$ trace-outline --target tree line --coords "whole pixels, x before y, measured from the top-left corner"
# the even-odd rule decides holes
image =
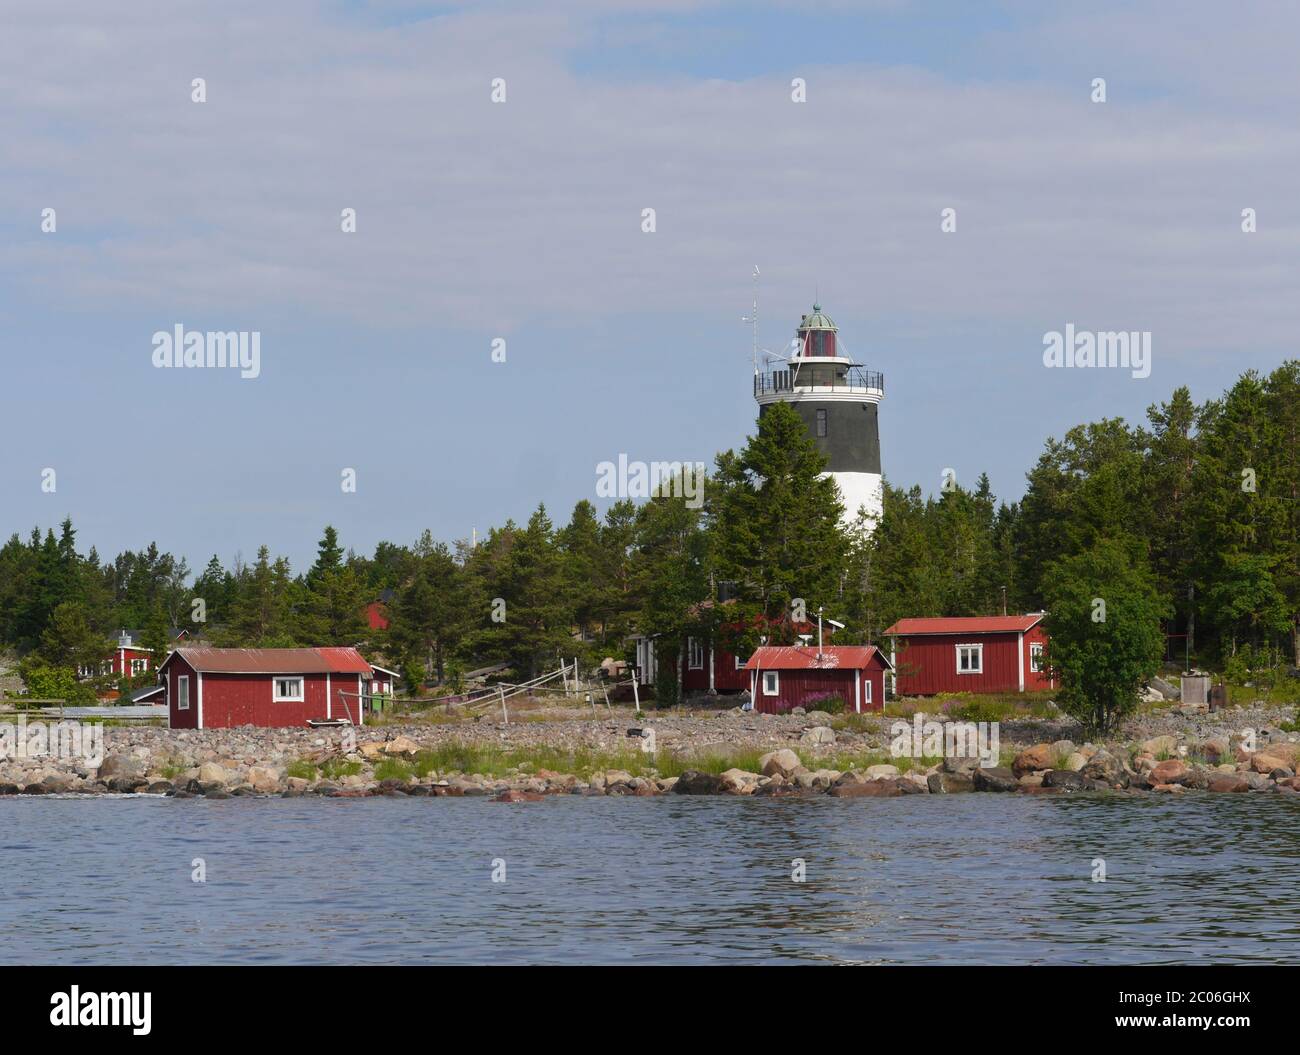
[[[685,487],[645,501],[617,500],[602,513],[584,498],[560,526],[540,504],[527,521],[494,527],[479,543],[438,541],[427,531],[411,545],[380,542],[370,557],[344,550],[333,527],[325,527],[313,565],[297,574],[263,545],[252,562],[212,560],[193,578],[185,560],[150,546],[105,562],[94,549],[81,553],[72,522],[0,546],[0,645],[17,651],[29,686],[85,695],[73,672],[109,652],[117,628],[138,630],[144,646],[163,656],[182,626],[221,646],[359,645],[402,671],[409,685],[457,684],[470,667],[504,663],[519,676],[536,674],[575,654],[590,664],[626,654],[629,634],[653,636],[660,656],[660,699],[674,700],[687,637],[706,635],[742,655],[761,641],[790,643],[802,629],[796,613],[818,610],[848,625],[837,642],[881,643],[883,630],[900,617],[1049,610],[1062,643],[1055,661],[1084,668],[1105,658],[1065,654],[1070,619],[1085,601],[1091,625],[1078,628],[1095,647],[1120,648],[1103,632],[1138,634],[1138,666],[1155,667],[1171,633],[1181,655],[1249,670],[1300,662],[1300,363],[1293,359],[1266,376],[1247,371],[1219,398],[1196,405],[1185,386],[1149,409],[1140,426],[1116,418],[1082,424],[1045,443],[1020,502],[998,502],[985,475],[968,488],[947,474],[933,495],[885,483],[883,515],[873,531],[862,514],[845,530],[838,494],[802,421],[783,403],[767,408],[743,450],[720,453],[698,504],[684,500]],[[388,629],[370,629],[365,607],[384,597]],[[1095,619],[1098,598],[1107,602],[1109,627]]]

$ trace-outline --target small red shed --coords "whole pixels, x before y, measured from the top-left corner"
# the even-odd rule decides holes
[[[195,647],[174,649],[160,667],[172,728],[226,728],[244,725],[268,727],[300,726],[312,719],[347,719],[363,725],[362,700],[373,669],[355,648],[236,649]]]
[[[875,646],[826,646],[820,649],[810,646],[761,646],[753,653],[744,667],[750,674],[751,695],[756,710],[765,713],[783,713],[830,695],[837,695],[844,701],[847,710],[859,713],[884,710],[884,671],[891,669],[889,661]]]
[[[1020,692],[1053,689],[1057,686],[1044,661],[1048,637],[1041,624],[1045,612],[1020,615],[979,617],[905,618],[884,631],[891,640],[891,659],[894,665],[894,690],[896,695],[929,695],[945,692]]]

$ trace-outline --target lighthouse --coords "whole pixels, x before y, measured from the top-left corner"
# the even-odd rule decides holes
[[[878,409],[883,396],[883,373],[868,370],[864,364],[854,361],[840,341],[838,328],[818,303],[813,305],[812,312],[801,317],[788,358],[769,360],[761,371],[756,367],[753,392],[761,413],[777,402],[788,403],[799,414],[827,462],[827,473],[837,484],[845,508],[843,525],[853,524],[861,507],[865,509],[872,528],[879,521],[883,508]]]

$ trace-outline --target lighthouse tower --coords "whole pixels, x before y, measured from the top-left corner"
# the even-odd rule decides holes
[[[776,402],[789,403],[804,421],[819,450],[827,457],[829,475],[837,482],[845,509],[844,525],[854,523],[860,507],[865,509],[873,527],[882,514],[883,500],[877,409],[883,397],[883,374],[869,370],[851,358],[839,340],[838,328],[816,303],[811,313],[801,316],[789,358],[770,362],[754,376],[754,394],[761,413]]]

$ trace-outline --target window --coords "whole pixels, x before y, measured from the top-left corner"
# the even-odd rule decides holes
[[[734,658],[734,665],[736,670],[741,670],[746,666],[749,657],[742,657],[737,654]]]
[[[177,710],[187,710],[190,708],[189,675],[180,675],[177,679]]]
[[[826,409],[818,409],[816,412],[816,420],[815,433],[818,438],[823,438],[827,436],[828,417],[828,413]]]
[[[872,683],[869,677],[864,679],[864,703],[868,705],[872,704],[873,700],[873,690]]]
[[[763,672],[763,694],[766,696],[775,696],[779,694],[779,677],[778,672],[772,671]]]
[[[694,638],[687,638],[688,654],[688,667],[693,670],[702,669],[704,661],[704,653],[702,642]]]
[[[957,674],[982,673],[982,644],[961,644],[956,646],[957,664]]]
[[[273,683],[273,702],[300,702],[304,700],[303,677],[276,677]]]
[[[1030,672],[1039,673],[1043,671],[1044,644],[1035,642],[1030,644]]]
[[[131,675],[134,676],[147,672],[148,668],[148,659],[134,658],[130,662],[130,667]]]

